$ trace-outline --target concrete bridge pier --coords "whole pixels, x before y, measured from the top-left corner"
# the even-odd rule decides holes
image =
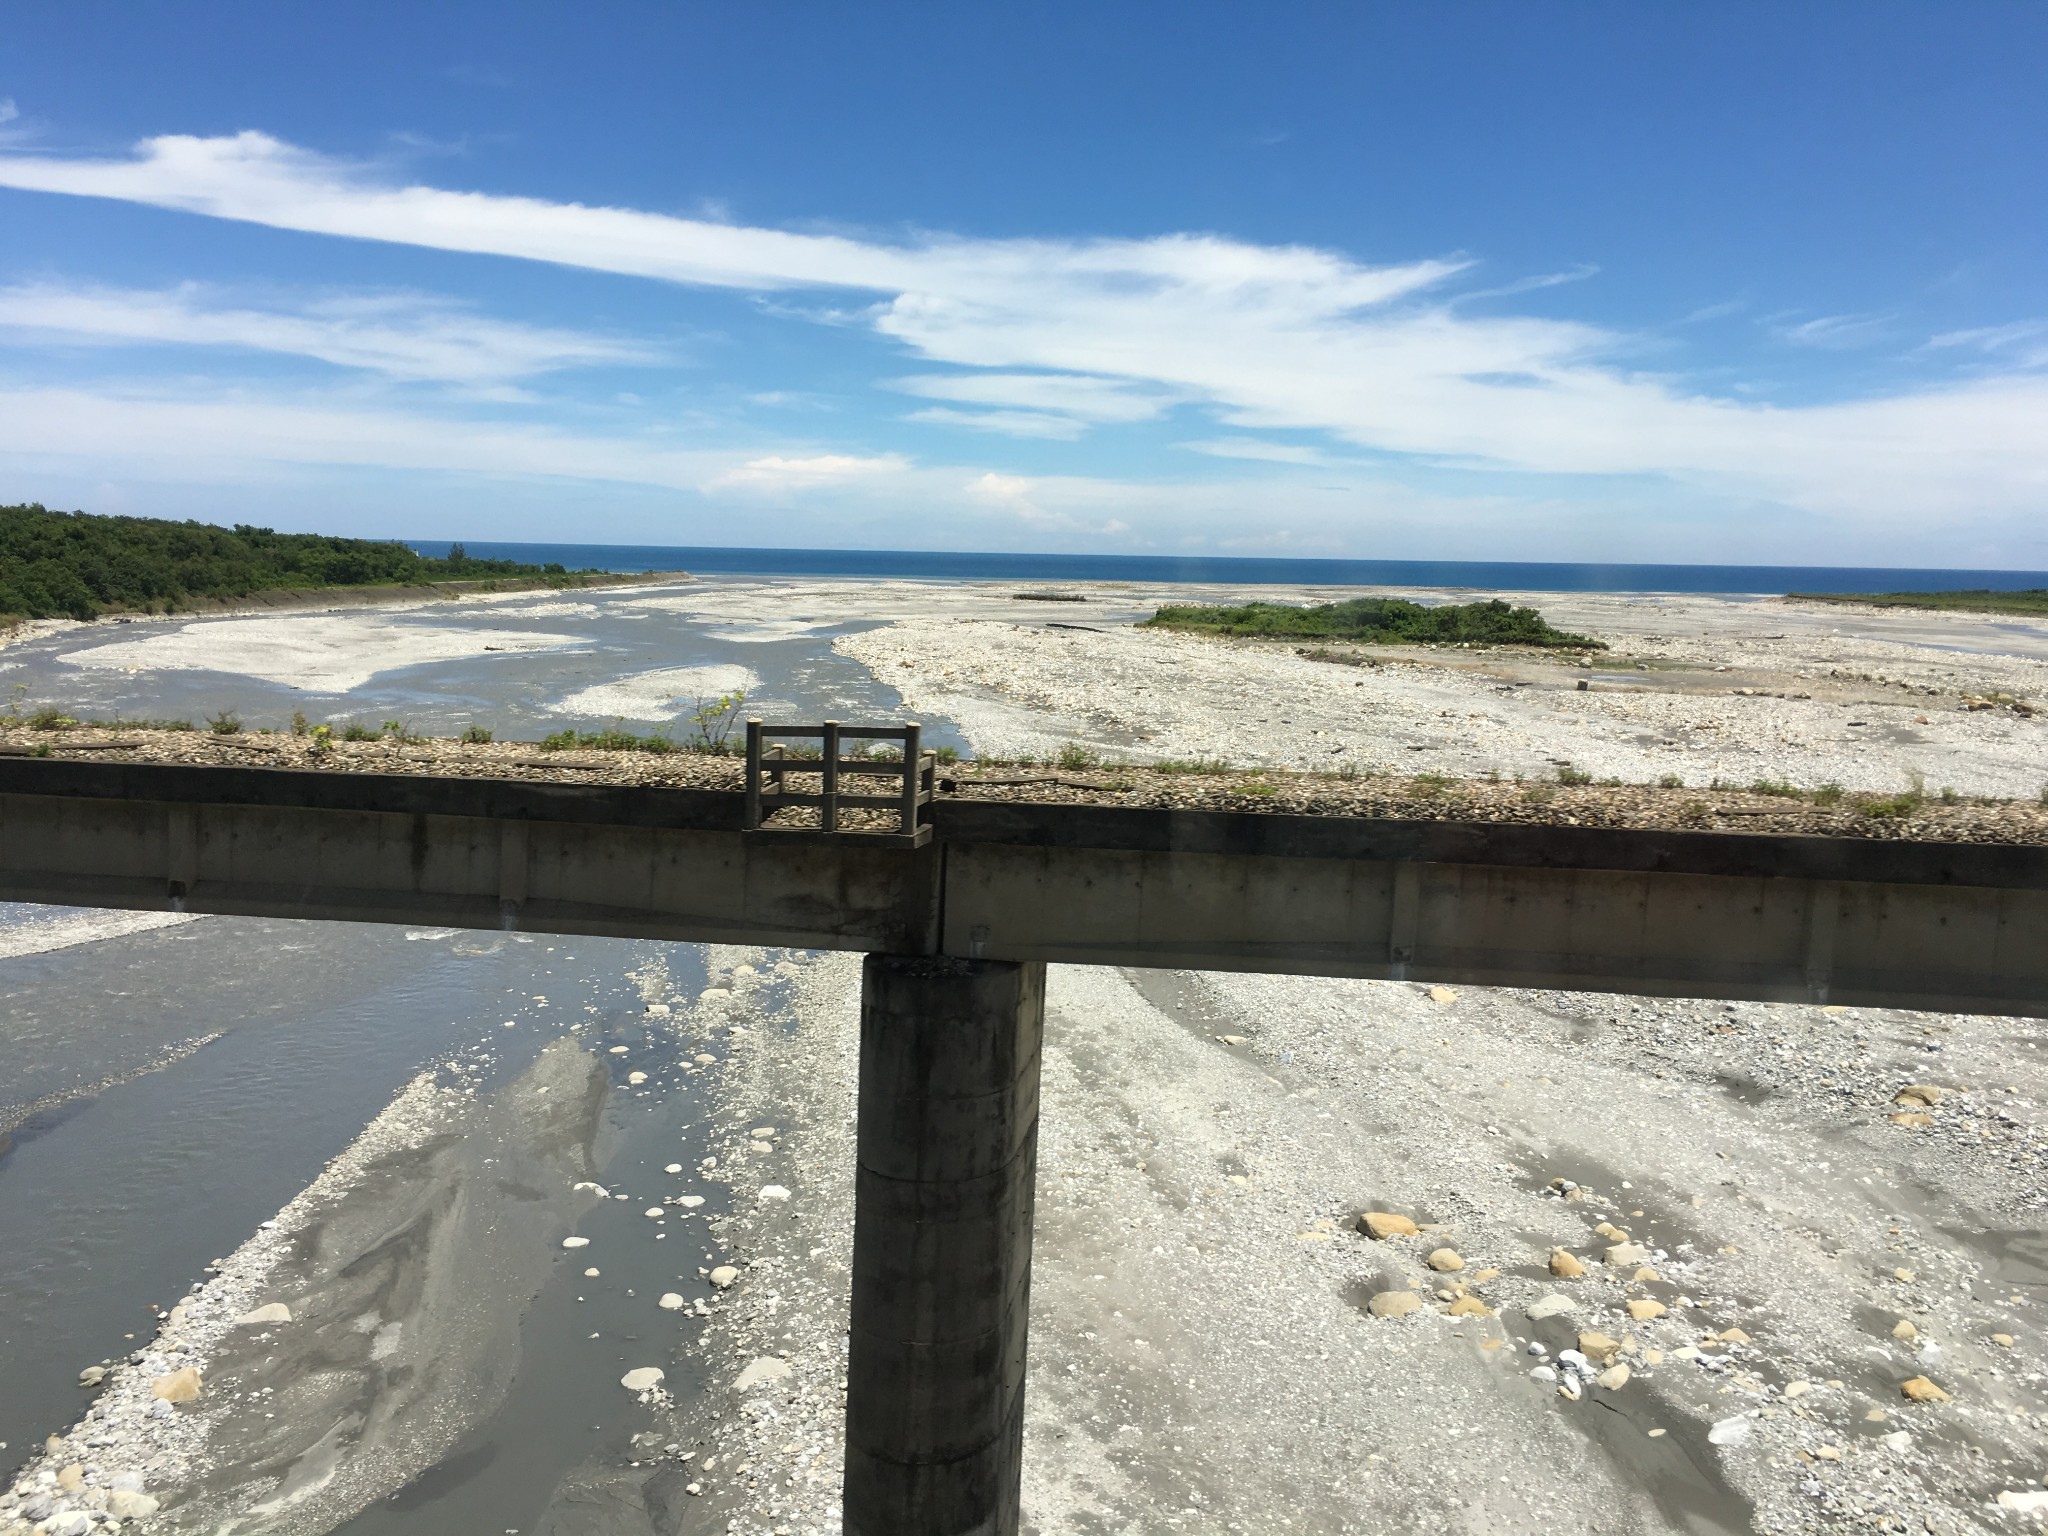
[[[1016,1536],[1019,1498],[1044,987],[1044,964],[870,954],[863,973],[844,1513],[845,1536]]]

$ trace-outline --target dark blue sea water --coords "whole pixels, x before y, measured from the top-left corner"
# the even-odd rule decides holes
[[[698,574],[781,575],[1042,581],[1120,581],[1255,585],[1324,585],[1468,588],[1519,591],[1622,591],[1762,594],[2048,588],[2048,572],[1889,568],[1364,560],[585,545],[464,541],[470,555],[626,573],[676,569]],[[451,545],[440,541],[407,541],[423,555],[444,556]]]

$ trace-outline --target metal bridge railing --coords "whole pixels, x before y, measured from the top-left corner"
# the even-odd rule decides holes
[[[929,841],[932,828],[921,820],[921,808],[931,800],[935,789],[936,756],[921,749],[921,725],[863,726],[830,721],[817,725],[766,725],[759,718],[747,720],[745,825],[748,830],[793,834],[812,832],[895,846],[918,847]],[[900,742],[900,756],[893,759],[842,755],[842,741]],[[848,792],[841,787],[842,779],[889,778],[899,782],[889,794]],[[802,820],[777,826],[770,820],[785,808],[815,807],[818,815],[814,826]],[[868,825],[877,818],[861,815],[853,825],[844,825],[841,812],[851,808],[863,812],[895,812],[894,825]],[[818,741],[817,756],[789,752],[783,741]],[[792,787],[793,781],[818,784],[816,789]]]

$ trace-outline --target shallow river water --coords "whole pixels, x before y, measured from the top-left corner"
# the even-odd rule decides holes
[[[77,1372],[146,1344],[165,1309],[308,1183],[417,1072],[436,1068],[487,1093],[525,1068],[548,1041],[571,1036],[611,1070],[597,1177],[616,1193],[577,1223],[605,1258],[600,1279],[558,1262],[521,1319],[519,1364],[509,1393],[436,1467],[342,1527],[360,1533],[529,1530],[565,1477],[584,1462],[626,1459],[642,1414],[617,1382],[624,1368],[658,1359],[678,1395],[695,1389],[680,1341],[697,1323],[652,1304],[713,1260],[701,1224],[719,1198],[654,1240],[642,1208],[676,1190],[664,1167],[702,1157],[703,1079],[680,1070],[676,1035],[648,1028],[640,977],[655,970],[683,1000],[705,985],[705,957],[697,945],[209,917],[101,938],[105,916],[0,904],[0,1344],[0,1473],[9,1473],[88,1405]],[[467,607],[125,624],[70,630],[0,652],[0,678],[26,711],[53,706],[73,716],[204,720],[229,710],[249,729],[287,727],[292,713],[445,733],[480,723],[504,738],[532,739],[564,727],[668,728],[685,739],[696,700],[746,688],[746,712],[788,719],[896,719],[898,698],[830,646],[843,621],[791,613],[752,623],[693,616],[688,590],[638,590]],[[928,722],[931,741],[958,740],[946,722]],[[757,990],[772,1013],[774,981]]]

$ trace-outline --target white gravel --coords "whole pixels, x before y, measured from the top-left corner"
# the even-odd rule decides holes
[[[1137,761],[1192,757],[1301,768],[1549,777],[1560,764],[1638,784],[1674,774],[1688,784],[1785,779],[1802,786],[1897,791],[1919,774],[1930,788],[2006,798],[2038,795],[2048,783],[2048,712],[2028,718],[2008,709],[1968,710],[1965,697],[1997,692],[2048,701],[2048,627],[2035,626],[2038,654],[1964,653],[1942,647],[1960,640],[2003,641],[2004,633],[1964,617],[1936,630],[1914,620],[1895,638],[1840,639],[1792,605],[1672,598],[1643,613],[1541,602],[1557,623],[1608,638],[1617,649],[1588,668],[1529,653],[1377,649],[1378,665],[1350,666],[1304,658],[1289,644],[1239,642],[1105,624],[1097,630],[983,619],[918,618],[839,638],[834,644],[902,693],[907,711],[952,717],[983,753],[1044,756],[1071,742]],[[1734,618],[1786,627],[1771,641],[1728,627]]]
[[[446,622],[398,621],[383,613],[289,614],[267,617],[209,619],[65,654],[61,660],[75,666],[137,673],[167,670],[199,670],[259,678],[316,693],[351,692],[379,674],[404,667],[486,654],[558,650],[582,644],[579,636],[476,627],[450,610]]]
[[[1050,973],[1025,1470],[1028,1532],[1668,1532],[2009,1531],[1999,1494],[2037,1491],[2048,1472],[2041,1305],[2048,1178],[2048,1039],[2037,1021],[1271,977],[1054,967]],[[1961,711],[1961,692],[1990,687],[2037,698],[2046,654],[1982,658],[1876,637],[1887,658],[1769,654],[1775,674],[1879,669],[1950,690],[1939,727],[1886,753],[1823,740],[1822,690],[1864,690],[1853,718],[1928,711],[1856,679],[1804,679],[1816,699],[1578,693],[1572,677],[1533,705],[1432,656],[1378,673],[1180,637],[915,618],[840,641],[922,710],[953,715],[980,750],[1042,752],[1076,739],[1139,755],[1301,762],[1337,743],[1409,771],[1516,767],[1567,754],[1590,771],[1646,776],[1666,760],[1619,734],[1645,717],[1720,724],[1722,744],[1685,759],[1688,772],[1887,786],[1923,763],[1960,788],[2031,794],[2048,763],[2036,721]],[[788,1210],[739,1204],[719,1231],[742,1274],[708,1343],[727,1369],[772,1350],[790,1359],[792,1384],[704,1427],[748,1475],[717,1490],[731,1532],[835,1532],[857,1031],[857,958],[805,960],[788,1013],[764,1005],[718,1086],[722,1132],[735,1146],[759,1118],[784,1126]],[[1761,668],[1741,626],[1771,605],[1666,604],[1712,618],[1684,641],[1687,665]],[[1922,1125],[1893,1122],[1897,1089],[1918,1080],[1953,1089]],[[1353,1229],[1363,1210],[1402,1212],[1425,1226],[1419,1238],[1375,1243]],[[1627,1379],[1573,1353],[1584,1329],[1624,1343]],[[1414,1290],[1426,1304],[1400,1321],[1368,1318],[1364,1302],[1388,1289]],[[1463,1284],[1492,1314],[1454,1317],[1436,1294]],[[1909,1404],[1899,1385],[1924,1373],[1955,1401]],[[1546,1263],[1557,1245],[1584,1261],[1586,1279],[1555,1280]],[[1422,1263],[1440,1245],[1467,1260],[1453,1276]],[[1603,1223],[1644,1247],[1655,1281],[1623,1250]],[[1526,1310],[1558,1293],[1573,1307],[1535,1323]],[[1629,1299],[1660,1301],[1663,1316],[1634,1318]]]

